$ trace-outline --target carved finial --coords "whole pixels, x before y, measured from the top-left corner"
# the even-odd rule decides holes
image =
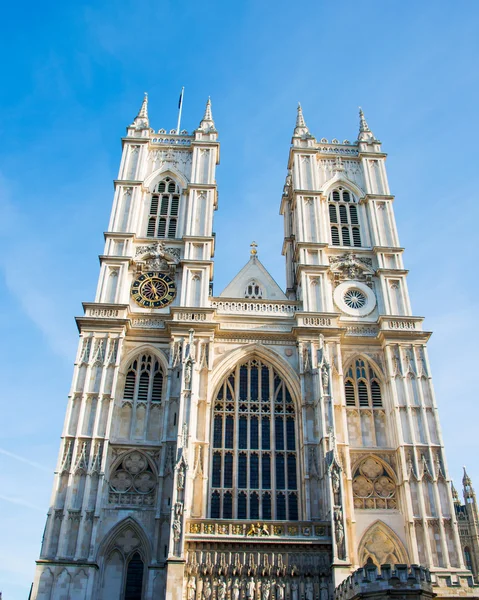
[[[138,130],[145,129],[149,128],[148,105],[148,95],[145,91],[143,101],[140,109],[131,126]]]
[[[454,504],[460,505],[460,501],[458,493],[454,486],[454,485],[451,481],[451,488],[453,500]]]
[[[472,486],[472,482],[468,474],[467,473],[466,468],[467,467],[463,466],[464,473],[462,482],[464,487],[469,486],[473,487]]]
[[[207,131],[215,131],[215,126],[214,121],[212,116],[211,103],[210,97],[209,96],[206,105],[205,112],[203,118],[200,123],[200,129]]]
[[[359,110],[360,124],[358,139],[360,141],[365,141],[370,142],[375,140],[375,136],[370,129],[363,112],[362,108],[360,106]]]
[[[301,104],[298,102],[297,114],[295,130],[294,131],[294,135],[297,136],[310,135],[309,130],[305,122],[302,110]]]
[[[305,123],[301,105],[298,101],[297,116],[296,123],[296,127],[306,127],[306,123]]]
[[[254,257],[255,256],[257,255],[257,246],[258,246],[254,240],[250,245],[251,249],[250,251],[250,255]]]
[[[137,116],[139,118],[144,118],[148,119],[148,94],[146,91],[144,94],[144,98],[139,112]]]

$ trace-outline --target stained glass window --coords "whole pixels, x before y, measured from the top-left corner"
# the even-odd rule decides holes
[[[240,364],[225,378],[215,397],[212,433],[213,443],[210,506],[211,518],[299,520],[298,482],[298,468],[296,434],[295,409],[291,395],[283,379],[274,368],[258,359],[253,358]]]

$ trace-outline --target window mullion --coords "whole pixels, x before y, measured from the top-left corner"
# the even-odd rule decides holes
[[[270,446],[270,465],[271,487],[272,511],[272,519],[276,519],[276,452],[275,437],[276,425],[274,409],[274,397],[275,393],[274,384],[274,376],[273,369],[269,368],[270,386],[269,390],[270,392]]]

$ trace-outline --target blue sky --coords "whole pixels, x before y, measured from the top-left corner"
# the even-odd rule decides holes
[[[260,259],[283,286],[282,223],[278,211],[297,102],[301,101],[308,126],[316,137],[356,139],[360,104],[371,127],[388,154],[388,171],[406,264],[414,314],[426,316],[426,329],[434,331],[430,352],[450,472],[459,486],[464,463],[479,488],[477,383],[478,287],[476,260],[478,184],[477,160],[479,75],[477,34],[479,11],[478,1],[389,1],[217,2],[126,0],[122,2],[10,2],[3,8],[1,113],[0,182],[0,303],[2,401],[0,439],[0,586],[7,600],[25,600],[32,580],[50,494],[77,339],[73,316],[81,314],[81,302],[93,300],[103,243],[121,151],[120,138],[140,107],[144,90],[150,93],[150,120],[154,129],[176,127],[178,92],[186,87],[182,127],[195,129],[210,95],[222,146],[221,164],[218,170],[219,210],[214,218],[217,237],[215,292],[219,292],[248,259],[250,241],[258,241]]]

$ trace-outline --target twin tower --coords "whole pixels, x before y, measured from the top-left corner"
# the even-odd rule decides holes
[[[203,118],[194,133],[151,129],[146,96],[138,115],[127,129],[94,303],[84,303],[85,314],[77,319],[80,336],[50,508],[31,598],[37,600],[323,600],[344,597],[347,576],[363,565],[417,564],[430,569],[434,590],[442,597],[475,596],[469,562],[465,564],[443,446],[426,347],[430,335],[412,312],[382,147],[361,113],[357,141],[316,139],[308,129],[299,106],[280,207],[284,220],[285,291],[280,288],[260,261],[253,243],[250,259],[219,296],[212,293],[215,244],[213,213],[219,207],[215,173],[219,160],[218,136],[209,101]]]

